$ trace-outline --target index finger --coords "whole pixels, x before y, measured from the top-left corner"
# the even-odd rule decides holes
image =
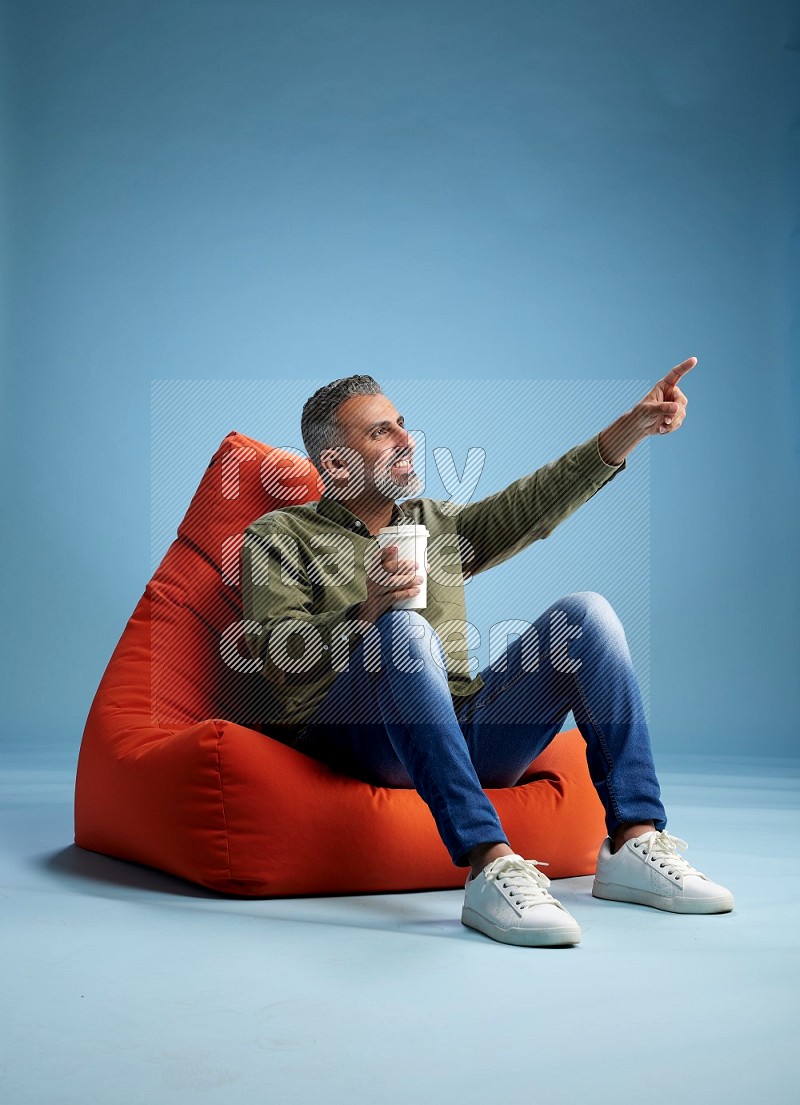
[[[671,369],[664,378],[664,384],[667,388],[675,386],[683,376],[697,364],[697,357],[690,357]]]

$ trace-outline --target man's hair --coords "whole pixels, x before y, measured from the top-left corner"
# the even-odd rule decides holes
[[[307,454],[318,471],[322,473],[321,454],[324,449],[344,446],[344,435],[336,415],[341,404],[352,397],[382,394],[381,388],[370,375],[354,375],[333,381],[317,390],[304,404],[301,419],[301,431]]]

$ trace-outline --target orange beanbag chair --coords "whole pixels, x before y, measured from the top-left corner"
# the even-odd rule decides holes
[[[270,737],[262,721],[269,690],[243,643],[238,557],[246,525],[272,508],[319,497],[317,474],[309,462],[232,431],[212,458],[173,542],[124,629],[93,700],[81,743],[75,789],[75,842],[82,848],[157,868],[218,891],[249,896],[311,895],[461,887],[467,872],[452,865],[429,810],[416,791],[378,787],[344,775]],[[577,729],[560,734],[513,788],[487,791],[517,852],[549,862],[548,875],[555,878],[591,873],[605,832],[602,808],[589,777],[583,741]]]

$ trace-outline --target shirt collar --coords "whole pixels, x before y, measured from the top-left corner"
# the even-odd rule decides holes
[[[339,501],[324,493],[317,502],[316,507],[317,513],[357,533],[368,535],[367,526]],[[390,525],[395,525],[401,522],[404,516],[400,507],[395,503],[393,505]]]

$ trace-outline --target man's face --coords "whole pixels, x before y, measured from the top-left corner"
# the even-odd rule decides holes
[[[340,405],[337,414],[347,448],[360,456],[362,461],[364,490],[371,495],[377,494],[391,500],[416,494],[421,488],[421,481],[413,468],[415,441],[404,427],[404,419],[385,395],[354,396]]]

